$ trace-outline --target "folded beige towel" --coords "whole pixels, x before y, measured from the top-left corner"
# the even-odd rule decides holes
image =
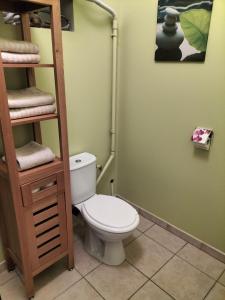
[[[10,118],[13,119],[17,119],[24,118],[41,115],[55,113],[56,109],[56,107],[53,103],[53,105],[49,105],[34,107],[26,108],[14,109],[10,109]]]
[[[13,53],[5,52],[1,52],[2,61],[5,63],[39,63],[40,61],[40,55],[38,54],[23,54]]]
[[[50,162],[54,160],[55,159],[55,155],[51,150],[51,149],[45,146],[39,144],[33,141],[31,141],[31,142],[20,148],[16,148],[16,157],[18,165],[19,170],[23,171],[24,170],[30,169]],[[5,157],[2,157],[3,161],[5,161]]]
[[[17,90],[8,90],[8,100],[9,108],[21,108],[38,106],[49,105],[55,103],[55,99],[53,95],[49,93],[41,91],[35,87],[29,87],[29,88]]]
[[[34,44],[30,42],[25,41],[11,40],[0,38],[0,50],[3,52],[8,52],[26,54],[37,54],[39,53],[39,49],[38,45]]]

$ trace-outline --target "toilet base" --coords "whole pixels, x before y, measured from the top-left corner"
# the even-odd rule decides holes
[[[100,261],[108,265],[117,266],[115,265],[120,265],[125,259],[125,254],[124,247],[122,241],[123,240],[107,241],[103,240],[98,236],[98,232],[94,231],[92,228],[88,227],[86,232],[85,239],[85,248],[88,253],[96,258]]]

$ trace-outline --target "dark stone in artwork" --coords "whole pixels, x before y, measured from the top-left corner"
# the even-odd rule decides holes
[[[180,61],[181,57],[182,57],[182,53],[180,49],[181,48],[171,50],[167,50],[158,48],[155,53],[155,60],[158,61]]]
[[[212,12],[213,0],[159,0],[158,11],[157,19],[157,23],[161,23],[164,22],[164,18],[166,14],[165,9],[166,6],[169,7],[171,6],[181,13],[190,9],[205,9]]]
[[[196,62],[204,62],[205,60],[206,52],[200,52],[202,53],[198,53],[187,56],[183,61],[186,62],[191,62],[189,61]]]

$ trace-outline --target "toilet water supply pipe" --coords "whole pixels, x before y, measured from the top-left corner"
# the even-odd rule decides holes
[[[117,54],[118,46],[118,26],[117,15],[115,11],[110,7],[101,1],[99,0],[87,0],[87,1],[95,3],[97,5],[108,12],[112,17],[113,18],[112,29],[112,38],[113,42],[112,51],[113,51],[112,56],[112,96],[111,111],[112,115],[111,120],[111,128],[110,132],[111,136],[111,146],[110,155],[98,178],[97,179],[97,186],[105,174],[111,164],[115,158],[116,152],[116,115],[117,93],[117,62],[118,58]]]

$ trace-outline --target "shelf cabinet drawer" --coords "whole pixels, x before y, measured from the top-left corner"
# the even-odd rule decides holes
[[[35,204],[39,202],[39,201],[64,192],[64,179],[63,172],[61,172],[34,182],[26,184],[21,186],[23,202],[24,207],[30,206]]]

